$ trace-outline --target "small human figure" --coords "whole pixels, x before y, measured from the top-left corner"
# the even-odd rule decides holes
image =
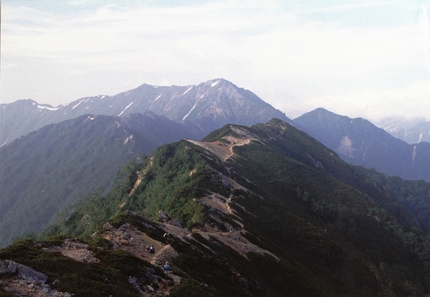
[[[328,237],[332,237],[331,236],[327,229],[324,229],[323,234]]]
[[[232,225],[230,228],[230,233],[232,233],[233,229]]]
[[[149,253],[152,254],[156,253],[155,252],[155,250],[154,246],[151,246],[149,249]]]
[[[171,233],[167,232],[163,235],[163,237],[165,240],[166,244],[169,242],[170,234]]]
[[[169,264],[170,263],[166,262],[163,268],[164,269],[164,273],[167,274],[168,274],[171,269]]]

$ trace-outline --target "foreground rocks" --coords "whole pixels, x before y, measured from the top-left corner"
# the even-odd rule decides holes
[[[70,293],[66,292],[60,292],[51,288],[46,282],[48,277],[42,273],[35,270],[30,267],[8,260],[0,260],[0,287],[5,291],[13,295],[18,296],[47,297],[69,297],[74,296]]]
[[[39,283],[44,284],[48,278],[47,276],[42,273],[38,272],[31,268],[27,266],[17,263],[13,261],[5,260],[0,260],[0,277],[7,277],[16,276],[22,279],[27,281]]]

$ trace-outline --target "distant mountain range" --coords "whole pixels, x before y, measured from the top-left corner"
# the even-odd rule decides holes
[[[145,84],[135,89],[112,96],[101,96],[82,98],[64,106],[55,107],[39,104],[31,100],[22,100],[0,106],[0,139],[3,144],[0,148],[0,160],[2,164],[0,171],[0,231],[3,235],[0,245],[7,243],[24,232],[36,232],[51,222],[59,210],[78,201],[85,195],[97,189],[106,192],[118,172],[129,160],[150,154],[159,146],[186,138],[198,140],[226,124],[249,125],[266,122],[274,118],[293,124],[340,155],[342,159],[352,164],[372,168],[388,175],[396,175],[406,179],[423,179],[430,182],[430,170],[426,165],[430,157],[430,145],[425,142],[414,145],[409,145],[363,119],[352,119],[340,116],[323,109],[317,109],[298,118],[293,121],[252,93],[222,79],[216,79],[191,86],[158,87]]]
[[[48,105],[39,104],[32,100],[20,100],[13,103],[0,105],[0,145],[8,143],[17,138],[51,123],[57,123],[68,119],[72,119],[85,114],[119,116],[124,116],[134,113],[142,113],[150,111],[178,122],[193,122],[196,126],[199,139],[212,131],[228,123],[236,124],[249,125],[259,122],[266,122],[272,118],[278,118],[288,122],[292,122],[286,115],[265,102],[253,93],[237,86],[223,79],[216,79],[195,85],[187,86],[155,86],[144,84],[137,88],[111,96],[103,95],[79,99],[64,106],[53,107]]]
[[[376,123],[377,126],[382,128],[392,135],[410,144],[414,144],[424,142],[430,142],[430,122],[423,118],[414,118],[409,120],[403,118],[393,117],[384,119]]]
[[[80,99],[63,107],[53,108],[27,100],[2,105],[1,132],[5,142],[9,139],[20,137],[0,147],[0,194],[0,246],[10,243],[12,238],[21,236],[25,232],[38,232],[51,221],[61,209],[78,201],[85,195],[98,189],[106,192],[117,174],[127,162],[144,154],[148,155],[161,145],[187,138],[198,140],[216,128],[232,122],[248,125],[267,121],[274,117],[280,117],[290,122],[287,117],[252,93],[221,79],[186,87],[157,87],[145,85],[138,88],[112,97],[102,96]]]
[[[293,121],[297,127],[339,154],[343,160],[355,165],[359,165],[369,168],[373,168],[385,174],[399,176],[404,179],[413,180],[422,180],[430,181],[430,170],[428,166],[430,158],[430,143],[425,142],[421,142],[417,144],[409,144],[393,136],[384,130],[377,127],[367,120],[360,118],[352,119],[345,116],[341,116],[322,108],[318,108],[297,118]]]

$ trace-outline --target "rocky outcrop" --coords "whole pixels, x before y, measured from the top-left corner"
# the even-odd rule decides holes
[[[28,266],[8,260],[0,260],[0,287],[5,291],[15,296],[52,297],[71,297],[73,294],[66,292],[60,292],[50,287],[46,282],[48,278],[44,273],[39,272]],[[57,279],[54,283],[59,283]]]
[[[59,252],[65,256],[73,259],[80,262],[91,263],[100,263],[99,259],[95,258],[92,251],[88,250],[88,245],[80,242],[76,239],[65,239],[61,246],[55,246],[48,248],[43,248],[44,251],[53,252]]]
[[[44,284],[48,278],[47,276],[27,266],[17,263],[13,261],[5,260],[0,260],[0,277],[6,277],[17,276],[27,281],[34,282],[41,284]]]

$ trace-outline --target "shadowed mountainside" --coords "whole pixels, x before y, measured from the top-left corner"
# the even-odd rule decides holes
[[[404,179],[411,180],[422,180],[430,181],[430,170],[427,165],[430,158],[430,144],[426,142],[411,145],[391,135],[384,130],[375,126],[367,120],[360,118],[352,119],[345,116],[341,116],[320,108],[293,120],[297,127],[339,154],[342,159],[349,163],[375,169],[387,175],[399,176]]]
[[[52,222],[53,217],[63,208],[77,202],[86,194],[96,190],[107,191],[114,181],[117,174],[127,163],[143,154],[149,154],[162,144],[178,141],[183,138],[196,136],[196,125],[179,123],[149,112],[143,114],[132,114],[122,117],[85,115],[71,120],[49,125],[18,139],[7,145],[0,147],[0,197],[0,247],[10,243],[12,239],[27,233],[39,232]]]

